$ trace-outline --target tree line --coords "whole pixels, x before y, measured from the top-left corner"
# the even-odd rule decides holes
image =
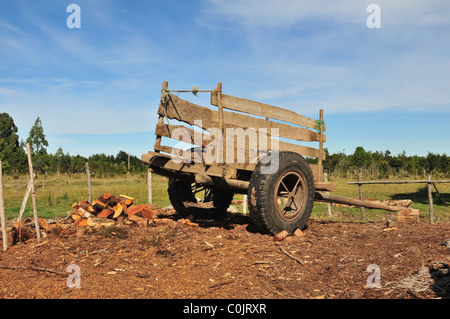
[[[26,141],[20,140],[19,142],[18,130],[11,116],[6,113],[0,113],[0,158],[2,162],[3,171],[8,174],[19,174],[28,172],[28,164],[26,147],[26,143],[30,143],[30,147],[34,169],[37,174],[65,174],[82,173],[86,171],[85,166],[88,161],[91,173],[101,176],[105,174],[111,175],[132,172],[146,172],[148,168],[140,159],[121,150],[117,155],[96,154],[86,157],[78,155],[74,156],[64,152],[60,146],[54,154],[48,153],[47,149],[48,145],[40,118],[38,117],[30,130]]]
[[[18,130],[12,118],[6,113],[0,113],[0,158],[3,164],[3,172],[11,174],[27,173],[28,166],[25,143],[30,143],[34,169],[38,173],[58,174],[71,173],[85,173],[85,164],[89,161],[90,171],[98,176],[121,174],[129,172],[147,172],[147,166],[137,157],[121,151],[116,155],[94,154],[87,158],[79,155],[74,156],[63,152],[61,146],[53,155],[47,152],[48,143],[46,139],[40,118],[38,117],[30,130],[26,141],[19,141]],[[405,152],[394,156],[389,150],[383,151],[366,151],[362,146],[358,146],[352,154],[347,154],[343,151],[331,154],[325,148],[326,158],[323,162],[324,171],[333,176],[346,177],[350,174],[355,174],[360,170],[364,171],[364,176],[374,178],[387,178],[391,176],[424,175],[428,173],[449,176],[450,172],[450,158],[445,154],[428,153],[427,156],[407,156]],[[307,158],[309,163],[316,164],[318,159]]]
[[[420,176],[424,177],[428,174],[438,175],[447,177],[450,176],[450,157],[444,153],[438,154],[430,152],[425,156],[421,156],[415,155],[411,156],[407,156],[405,151],[397,155],[393,155],[389,150],[383,151],[366,151],[362,146],[358,146],[352,154],[346,154],[342,151],[330,155],[326,149],[326,159],[323,163],[324,171],[331,175],[335,175],[348,178],[349,174],[354,175],[359,171],[363,171],[365,177],[376,178],[388,178],[394,176]]]

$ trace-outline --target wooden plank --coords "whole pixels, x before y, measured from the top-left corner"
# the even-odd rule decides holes
[[[176,140],[182,141],[193,144],[193,145],[204,146],[208,145],[211,141],[211,135],[206,134],[200,131],[196,131],[192,129],[186,127],[182,125],[171,125],[158,123],[155,129],[155,134],[164,137],[173,138],[172,135],[175,131],[178,134],[180,134]],[[187,137],[184,140],[180,137]],[[196,142],[195,139],[199,139]],[[189,142],[185,141],[189,139]]]
[[[319,141],[320,135],[316,132],[301,127],[297,127],[286,124],[260,119],[243,114],[232,112],[223,111],[224,128],[236,128],[240,127],[245,128],[255,128],[258,132],[260,128],[266,128],[270,134],[271,129],[277,128],[279,136],[306,142],[315,141]],[[158,115],[165,115],[170,119],[174,119],[192,125],[198,120],[202,121],[202,128],[206,130],[212,128],[219,128],[219,112],[207,108],[182,99],[169,93],[170,101],[166,107],[165,112],[161,103],[158,110]],[[323,141],[326,142],[326,136],[323,134]]]
[[[173,154],[183,154],[183,150],[166,146],[160,145],[155,149],[155,153],[159,151],[165,153],[159,153],[157,154],[162,155],[168,158],[173,158]],[[240,170],[253,171],[258,162],[259,158],[253,163],[246,162],[244,163],[226,163],[227,167]],[[191,162],[194,163],[194,162],[199,163],[202,161],[195,157],[193,152],[191,155]],[[145,153],[142,158],[146,159],[145,163],[147,163],[148,159]],[[207,162],[203,164],[210,165],[214,164],[217,165],[216,163],[207,163]],[[224,176],[229,178],[233,177],[233,175],[229,176]],[[186,161],[190,161],[187,159],[186,157]],[[264,155],[259,155],[262,156]],[[234,175],[234,171],[233,172]]]
[[[317,121],[307,117],[298,114],[292,111],[288,110],[278,107],[238,97],[222,94],[222,99],[223,107],[229,109],[246,113],[251,114],[272,118],[282,121],[299,125],[317,130],[318,126]]]
[[[164,112],[163,107],[161,104],[158,111],[159,114],[164,114],[170,119],[174,119],[192,125],[199,124],[198,120],[201,119],[201,127],[206,130],[218,127],[218,112],[209,109],[179,98],[169,93],[170,101],[167,105]],[[318,157],[321,155],[322,159],[325,159],[325,152],[321,152],[317,149],[300,145],[279,141],[279,151],[292,151],[308,157]],[[226,128],[241,128],[241,126],[235,124],[234,117],[227,114],[228,112],[224,112],[224,124]],[[157,129],[163,129],[162,124],[157,125]],[[250,119],[257,120],[257,119],[246,116],[249,118],[247,123],[250,123]],[[169,135],[166,128],[165,134]],[[162,133],[162,131],[158,131],[158,134]],[[211,143],[210,141],[205,144]]]
[[[195,177],[195,182],[199,184],[218,187],[223,188],[236,188],[242,190],[248,190],[250,182],[246,181],[242,181],[233,179],[222,178],[218,178],[212,179],[209,175],[203,174],[197,174]]]
[[[151,151],[146,154],[142,154],[141,160],[145,163],[156,167],[178,171],[186,173],[192,173],[197,174],[202,173],[213,176],[231,178],[236,177],[237,171],[236,169],[226,164],[220,166],[218,165],[206,165],[202,163],[178,163],[172,160],[171,156]]]
[[[278,136],[305,142],[319,141],[320,137],[318,133],[308,129],[301,127],[292,126],[287,124],[261,119],[253,117],[243,114],[232,112],[224,112],[224,123],[225,127],[231,127],[254,128],[259,132],[260,128],[266,129],[268,133],[272,133],[272,129],[278,129]],[[216,122],[216,117],[214,113],[212,115],[212,120]],[[326,140],[326,136],[324,135],[324,143]]]
[[[289,143],[282,141],[277,141],[272,138],[267,138],[266,147],[263,151],[268,151],[272,150],[279,151],[290,151],[295,152],[307,157],[314,157],[318,158],[322,153],[322,159],[325,159],[325,152],[317,149],[305,146]],[[236,158],[236,154],[243,151],[245,152],[245,162],[248,162],[249,157],[248,149],[251,145],[249,136],[238,136],[229,134],[224,137],[224,142],[223,147],[230,152],[234,150],[234,158]],[[158,135],[186,142],[183,135],[176,134],[171,136],[170,132],[172,132],[167,124],[157,124],[157,131]],[[194,137],[190,142],[192,144],[205,147],[215,145],[213,140],[210,135],[206,134],[205,133],[204,138],[194,142]],[[256,140],[253,141],[257,149],[262,150],[262,142],[259,136],[256,134]],[[164,146],[155,143],[154,149],[156,150],[163,151]],[[194,134],[192,129],[185,128],[187,133]],[[226,152],[223,160],[227,159]],[[182,126],[171,126],[174,127],[184,127]],[[231,162],[238,162],[235,160]]]

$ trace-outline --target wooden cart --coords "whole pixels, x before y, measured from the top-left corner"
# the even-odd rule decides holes
[[[321,109],[319,119],[315,120],[282,108],[223,94],[221,83],[213,90],[168,90],[168,82],[163,82],[161,100],[158,110],[159,119],[155,129],[156,139],[154,150],[142,155],[142,161],[147,164],[152,172],[169,177],[168,193],[172,205],[181,216],[202,216],[219,217],[225,213],[231,202],[235,193],[248,194],[249,215],[261,231],[274,234],[284,230],[292,233],[297,228],[303,228],[311,213],[315,198],[316,191],[333,191],[333,184],[322,182],[322,162],[325,158],[323,144],[326,140],[325,132],[326,128]],[[191,92],[195,94],[206,92],[211,94],[211,104],[218,107],[210,108],[200,106],[179,97],[181,92]],[[304,157],[318,158],[317,165],[308,164]],[[161,144],[163,139],[169,142],[165,145]],[[316,147],[312,147],[312,142],[316,142]]]

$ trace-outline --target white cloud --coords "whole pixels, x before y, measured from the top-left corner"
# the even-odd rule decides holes
[[[239,61],[255,73],[248,77],[252,89],[248,94],[264,102],[287,107],[302,112],[316,110],[318,105],[325,105],[332,113],[378,110],[394,107],[400,107],[406,110],[450,109],[450,92],[445,88],[450,82],[450,37],[448,32],[450,25],[450,7],[447,0],[426,0],[330,1],[314,0],[296,1],[282,0],[270,1],[208,0],[210,6],[205,15],[209,21],[228,26],[231,22],[248,43],[247,61]],[[369,29],[366,25],[367,14],[366,9],[370,3],[377,3],[381,9],[381,29]]]
[[[424,25],[442,23],[449,24],[448,18],[450,10],[447,0],[372,0],[342,0],[338,1],[320,0],[305,0],[299,1],[283,0],[207,0],[210,6],[207,10],[208,15],[230,19],[237,23],[248,26],[271,27],[282,27],[291,26],[302,21],[316,19],[324,19],[341,23],[355,23],[365,25],[368,15],[366,8],[373,3],[380,5],[383,24],[389,25],[410,23]]]

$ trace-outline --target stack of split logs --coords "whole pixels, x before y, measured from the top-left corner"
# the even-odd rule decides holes
[[[75,224],[81,226],[90,226],[100,224],[104,225],[109,223],[113,225],[115,221],[122,221],[126,218],[139,224],[147,223],[149,219],[156,218],[156,209],[150,204],[144,204],[136,205],[134,198],[124,195],[115,196],[108,192],[96,199],[92,204],[87,201],[76,202],[72,206],[73,209],[68,214]]]
[[[125,195],[114,196],[108,192],[94,200],[92,204],[87,201],[76,202],[72,206],[72,211],[68,212],[68,218],[69,222],[73,222],[79,226],[111,226],[119,222],[126,224],[136,224],[140,226],[145,226],[150,223],[157,224],[163,224],[178,223],[170,219],[162,218],[158,218],[158,214],[162,213],[162,208],[156,208],[151,204],[144,203],[137,205],[136,199]],[[183,219],[177,222],[191,226],[197,226],[199,225],[188,220]]]

